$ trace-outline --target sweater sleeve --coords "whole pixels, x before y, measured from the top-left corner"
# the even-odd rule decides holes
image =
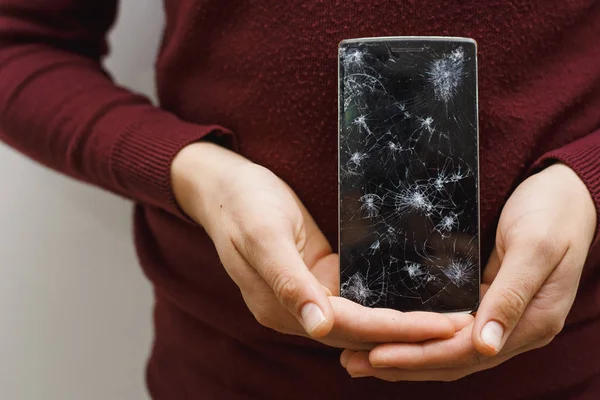
[[[170,164],[180,149],[209,135],[231,142],[231,132],[219,126],[202,126],[185,122],[168,112],[154,107],[148,99],[116,86],[101,65],[101,59],[107,52],[106,33],[114,21],[118,0],[0,0],[0,140],[50,168],[132,199],[159,207],[183,217],[173,197],[170,179]]]
[[[568,166],[578,174],[587,187],[595,204],[597,216],[595,238],[592,246],[595,247],[600,244],[600,129],[592,133],[562,147],[548,152],[541,156],[533,165],[532,171],[537,171],[545,167],[554,162],[561,162]]]

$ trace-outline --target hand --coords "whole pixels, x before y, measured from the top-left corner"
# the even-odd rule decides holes
[[[415,342],[433,338],[450,337],[473,319],[467,316],[450,317],[428,313],[405,313],[389,310],[366,308],[345,299],[328,296],[339,291],[339,272],[338,257],[332,250],[326,239],[296,195],[287,185],[271,172],[230,151],[210,143],[197,143],[186,147],[175,158],[172,167],[173,190],[177,201],[184,212],[205,228],[214,243],[223,265],[229,275],[238,286],[248,307],[259,323],[282,333],[312,337],[332,346],[359,349],[368,349],[378,342]]]
[[[448,340],[434,340],[421,344],[382,344],[367,352],[344,351],[340,360],[352,376],[372,376],[391,381],[405,380],[414,381],[430,380],[451,381],[475,372],[493,367],[521,353],[547,345],[561,330],[574,300],[582,271],[596,227],[596,210],[590,194],[582,181],[570,168],[561,164],[554,164],[523,182],[512,195],[503,209],[497,230],[496,245],[483,275],[483,298],[474,322]]]

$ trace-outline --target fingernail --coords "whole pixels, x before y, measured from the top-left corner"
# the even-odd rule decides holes
[[[490,321],[486,323],[481,332],[481,340],[487,345],[493,348],[497,353],[500,349],[502,344],[504,330],[503,326],[499,323],[495,321]]]
[[[361,378],[366,377],[369,375],[361,374],[351,374],[351,378]]]
[[[307,333],[311,334],[326,320],[324,315],[320,308],[316,304],[312,303],[307,303],[302,307],[301,312],[301,317],[303,321],[303,324],[307,332]]]

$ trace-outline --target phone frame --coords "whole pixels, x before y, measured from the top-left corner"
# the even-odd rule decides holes
[[[338,164],[337,175],[337,187],[338,241],[338,252],[341,251],[341,172],[340,153],[341,113],[339,103],[341,87],[341,74],[339,54],[340,48],[345,44],[368,42],[405,41],[436,41],[464,43],[472,43],[475,47],[474,63],[475,77],[475,104],[477,151],[477,183],[476,187],[477,193],[477,207],[478,213],[477,230],[477,241],[479,266],[478,283],[478,292],[479,298],[473,308],[469,309],[437,312],[441,314],[462,313],[468,314],[476,312],[480,304],[481,290],[481,284],[483,271],[481,255],[481,206],[480,183],[480,143],[478,83],[478,65],[477,50],[478,48],[476,40],[472,38],[448,36],[382,36],[380,37],[369,37],[345,39],[339,42],[337,48],[338,50],[337,55],[338,106],[337,115],[338,120],[337,149]],[[341,278],[341,266],[337,265],[339,269],[338,274]],[[339,289],[341,295],[341,287],[342,283],[340,278],[340,285]]]

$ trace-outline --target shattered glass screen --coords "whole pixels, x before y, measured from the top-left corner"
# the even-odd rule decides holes
[[[407,311],[417,310],[443,312],[475,310],[479,300],[480,270],[479,266],[478,157],[476,48],[472,40],[398,39],[343,41],[339,49],[339,116],[340,278],[342,296],[369,307],[384,307]]]

